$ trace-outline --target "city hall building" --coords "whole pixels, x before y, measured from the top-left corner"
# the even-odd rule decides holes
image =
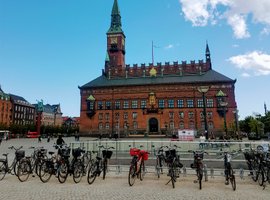
[[[221,133],[228,134],[237,131],[237,107],[235,99],[235,81],[219,73],[213,69],[209,47],[206,43],[205,60],[191,61],[173,62],[141,64],[141,65],[136,64],[130,65],[125,63],[125,55],[126,51],[125,44],[126,37],[122,29],[120,13],[117,0],[115,0],[113,6],[111,16],[111,24],[107,34],[107,55],[105,61],[104,68],[100,76],[84,85],[79,87],[81,96],[80,125],[80,131],[82,134],[95,136],[102,135],[128,137],[132,135],[153,136],[170,136],[180,130],[190,129],[195,130],[198,134],[217,135]]]

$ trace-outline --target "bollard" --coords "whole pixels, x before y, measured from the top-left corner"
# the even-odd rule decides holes
[[[183,177],[186,177],[187,175],[187,171],[185,165],[183,168]]]
[[[209,181],[208,180],[207,166],[208,165],[204,164],[204,170],[203,168],[205,178],[205,182]]]
[[[212,167],[210,170],[211,178],[214,178],[214,169]]]
[[[244,172],[243,168],[240,168],[239,173],[241,179],[244,180]]]

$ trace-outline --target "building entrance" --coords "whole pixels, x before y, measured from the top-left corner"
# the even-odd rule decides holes
[[[155,118],[150,118],[149,123],[149,133],[157,133],[158,131],[158,120]]]

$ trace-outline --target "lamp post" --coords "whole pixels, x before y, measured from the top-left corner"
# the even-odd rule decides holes
[[[238,110],[237,109],[233,111],[235,119],[235,125],[236,137],[238,137],[238,140],[240,136],[238,132],[239,131],[238,126]]]
[[[208,126],[206,112],[206,101],[205,94],[208,92],[209,88],[208,86],[200,86],[199,88],[198,86],[198,90],[201,94],[202,92],[203,102],[203,107],[204,123],[204,127],[205,137],[207,141],[208,139]]]
[[[220,105],[223,109],[224,125],[224,127],[226,138],[228,135],[227,134],[227,130],[226,115],[226,108],[228,104],[228,102],[220,102]]]

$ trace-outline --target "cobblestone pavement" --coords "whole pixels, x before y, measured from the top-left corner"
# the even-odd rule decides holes
[[[30,177],[28,181],[23,183],[19,182],[18,178],[14,176],[8,175],[0,183],[0,199],[7,200],[37,200],[49,199],[52,200],[83,200],[90,199],[101,200],[106,199],[115,200],[120,199],[127,200],[136,199],[147,200],[160,199],[164,200],[179,199],[189,200],[188,199],[227,200],[255,200],[269,199],[270,193],[270,186],[266,187],[264,191],[257,183],[253,183],[250,179],[242,180],[237,180],[237,187],[236,191],[233,191],[230,185],[226,186],[222,177],[218,177],[211,179],[207,182],[203,182],[202,190],[199,191],[198,184],[193,183],[195,176],[181,177],[177,181],[175,189],[173,189],[171,183],[165,185],[169,178],[164,175],[159,180],[153,174],[146,174],[145,178],[142,182],[138,179],[132,187],[128,186],[127,174],[116,175],[115,173],[110,172],[104,181],[101,177],[98,177],[92,185],[88,185],[85,176],[80,183],[76,184],[73,182],[72,177],[69,177],[66,183],[60,184],[55,177],[51,177],[51,180],[47,183],[42,183],[38,177]]]
[[[152,173],[147,173],[143,181],[136,180],[135,184],[131,188],[128,184],[127,173],[123,171],[120,175],[110,170],[105,181],[99,176],[92,185],[88,184],[85,176],[80,183],[76,184],[73,182],[72,177],[69,177],[65,184],[60,184],[55,177],[51,177],[51,180],[47,183],[42,183],[38,177],[29,177],[28,181],[21,183],[18,178],[9,174],[0,182],[0,199],[9,200],[41,200],[45,199],[56,200],[67,200],[72,199],[76,200],[93,199],[97,200],[108,199],[116,200],[117,199],[129,200],[136,199],[144,200],[160,199],[164,200],[169,199],[190,199],[225,200],[240,200],[269,199],[270,195],[270,184],[264,189],[254,182],[248,177],[242,180],[238,176],[236,180],[237,188],[234,192],[229,184],[227,187],[224,183],[224,177],[220,176],[216,176],[213,178],[209,178],[208,182],[203,182],[203,189],[199,191],[198,184],[192,183],[196,176],[192,175],[188,175],[184,178],[181,174],[176,184],[176,188],[173,190],[171,183],[165,185],[169,179],[165,174],[159,179]],[[0,152],[1,154],[6,152],[8,146],[18,146],[22,145],[26,148],[32,146],[43,146],[50,149],[55,140],[48,143],[45,140],[38,144],[37,139],[14,139],[7,141],[3,141],[0,147]],[[74,138],[65,138],[67,143]]]

